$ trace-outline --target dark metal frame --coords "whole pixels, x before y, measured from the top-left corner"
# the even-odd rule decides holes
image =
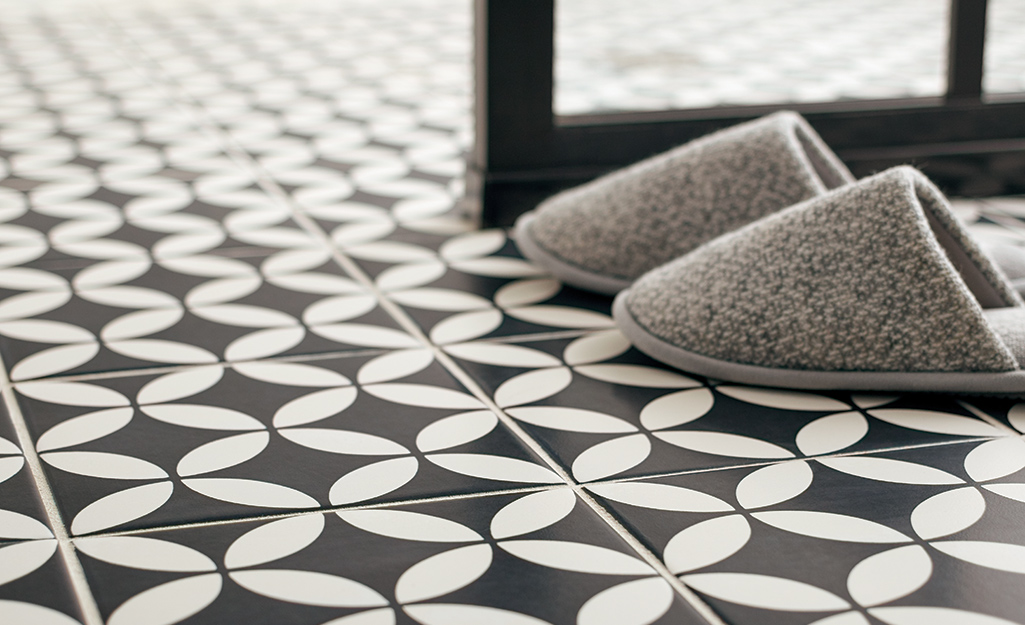
[[[901,163],[914,162],[953,195],[991,195],[1003,193],[1025,193],[1025,93],[983,97],[982,84],[987,0],[951,0],[948,51],[948,89],[944,97],[731,107],[559,117],[553,113],[554,0],[475,0],[475,120],[476,142],[468,162],[467,193],[484,225],[507,225],[546,196],[720,128],[751,119],[783,107],[801,112],[858,176]]]

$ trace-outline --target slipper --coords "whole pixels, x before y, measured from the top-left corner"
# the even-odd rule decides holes
[[[955,218],[945,197],[922,173],[903,165],[783,210],[711,242],[647,274],[615,299],[614,316],[617,326],[636,347],[656,359],[689,372],[727,381],[784,388],[1025,394],[1025,304],[1004,275],[980,249]]]
[[[690,251],[708,241],[779,210],[856,180],[800,114],[785,110],[702,137],[667,152],[549,198],[532,211],[520,217],[515,226],[515,239],[522,253],[567,284],[610,296],[629,286],[639,276]]]

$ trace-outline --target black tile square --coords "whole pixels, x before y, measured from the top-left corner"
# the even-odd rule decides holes
[[[1025,500],[1025,441],[1018,437],[1005,437],[983,442],[968,442],[873,454],[780,462],[761,467],[697,473],[644,480],[593,485],[588,487],[684,581],[731,623],[854,623],[955,622],[959,623],[1022,622],[1019,597],[1025,568],[1025,528],[1019,523]]]

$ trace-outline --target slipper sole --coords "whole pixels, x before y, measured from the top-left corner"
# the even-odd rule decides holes
[[[649,332],[636,321],[626,304],[629,294],[627,289],[617,296],[613,305],[613,317],[618,328],[636,348],[654,359],[687,372],[725,381],[761,386],[809,390],[897,391],[910,392],[939,392],[984,395],[1025,395],[1025,370],[997,373],[826,371],[780,369],[728,362],[691,352],[672,344]]]
[[[565,284],[606,295],[612,296],[629,287],[632,280],[595,273],[571,264],[551,254],[538,245],[529,232],[529,226],[537,216],[531,211],[520,216],[516,222],[513,237],[521,253],[528,259],[541,266]]]

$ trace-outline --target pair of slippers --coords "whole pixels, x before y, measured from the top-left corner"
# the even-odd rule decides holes
[[[1024,256],[1016,249],[982,250],[955,217],[945,196],[918,170],[903,165],[857,181],[804,119],[792,112],[780,112],[703,137],[668,152],[550,198],[516,222],[515,238],[523,254],[572,286],[617,297],[612,312],[618,327],[638,349],[671,366],[712,378],[748,384],[805,389],[1025,394],[1025,303],[1007,276],[1021,276]]]

